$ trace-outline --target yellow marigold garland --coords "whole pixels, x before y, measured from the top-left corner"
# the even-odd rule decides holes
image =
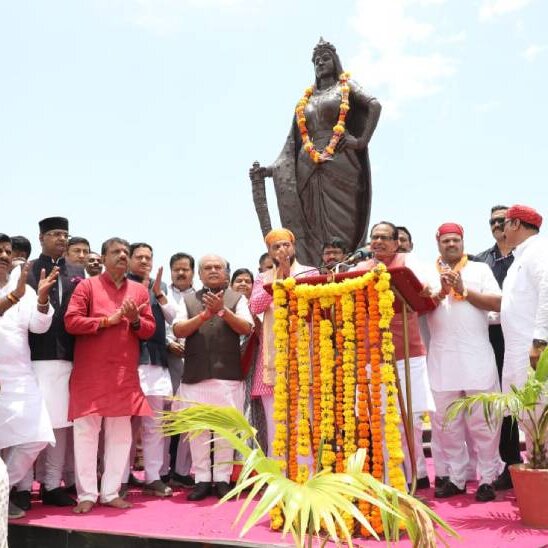
[[[386,390],[385,427],[384,437],[388,455],[388,470],[389,482],[393,487],[402,491],[406,491],[406,482],[402,467],[404,456],[401,443],[401,435],[398,425],[401,421],[398,409],[397,392],[393,361],[395,348],[393,344],[392,337],[389,327],[394,314],[394,295],[390,288],[390,274],[386,272],[381,272],[377,283],[375,287],[379,295],[379,307],[380,317],[379,326],[382,331],[381,349],[383,362],[381,366],[381,377]]]
[[[327,319],[320,320],[320,355],[321,377],[321,411],[320,430],[321,436],[325,441],[322,454],[322,464],[324,468],[331,467],[336,459],[333,447],[335,432],[334,401],[334,377],[333,373],[334,363],[334,350],[332,340],[333,329],[332,322]]]
[[[288,362],[288,344],[289,340],[288,319],[287,298],[285,289],[283,284],[275,283],[273,288],[274,322],[273,328],[274,332],[276,353],[275,356],[275,366],[276,376],[274,390],[273,416],[275,423],[275,430],[274,439],[272,443],[272,452],[274,456],[283,457],[279,462],[281,467],[285,468],[286,464],[287,442],[287,416],[288,394],[287,378]]]
[[[320,429],[321,411],[321,376],[320,353],[320,336],[321,308],[318,300],[313,300],[312,319],[313,345],[312,365],[313,385],[312,397],[313,395],[313,424],[312,428],[313,444],[313,451],[314,463],[316,463],[321,437]]]

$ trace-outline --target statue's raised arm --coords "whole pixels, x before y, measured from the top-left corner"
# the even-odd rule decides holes
[[[368,145],[379,119],[381,107],[376,99],[364,93],[361,87],[344,72],[334,46],[321,39],[314,49],[312,60],[315,70],[315,84],[307,89],[297,104],[292,125],[284,147],[272,166],[262,167],[256,162],[250,170],[255,204],[263,232],[270,222],[264,189],[264,178],[273,176],[281,222],[296,235],[297,257],[302,264],[320,264],[322,244],[334,237],[341,237],[352,250],[362,245],[366,240],[371,203],[371,178],[368,151]]]

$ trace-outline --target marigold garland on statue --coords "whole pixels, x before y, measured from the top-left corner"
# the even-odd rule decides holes
[[[303,143],[303,147],[315,163],[322,163],[331,159],[335,152],[336,147],[345,131],[345,122],[346,116],[350,108],[349,99],[350,87],[348,83],[349,73],[343,72],[339,77],[338,85],[341,93],[341,100],[339,110],[338,120],[336,124],[333,128],[333,134],[328,144],[321,153],[316,149],[308,133],[305,114],[305,109],[310,99],[314,92],[314,86],[306,88],[304,95],[299,101],[295,109],[297,125],[299,129]]]

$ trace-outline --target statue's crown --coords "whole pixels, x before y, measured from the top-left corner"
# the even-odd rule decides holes
[[[313,62],[317,55],[324,51],[328,51],[334,54],[336,54],[336,49],[334,45],[324,40],[323,37],[320,37],[319,41],[314,48],[312,58]]]

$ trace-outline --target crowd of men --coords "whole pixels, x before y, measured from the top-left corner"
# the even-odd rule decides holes
[[[233,452],[227,443],[216,438],[212,454],[208,432],[192,439],[164,437],[160,428],[160,411],[199,402],[233,406],[245,411],[258,430],[258,439],[270,455],[274,429],[273,408],[275,375],[272,294],[264,287],[279,278],[317,273],[317,265],[300,265],[295,255],[295,237],[288,229],[274,229],[265,237],[267,252],[259,258],[259,275],[244,267],[231,273],[226,258],[213,254],[204,255],[197,264],[188,253],[178,252],[170,258],[170,284],[164,283],[162,266],[153,274],[153,247],[145,242],[130,243],[118,236],[105,241],[97,254],[85,238],[69,236],[69,220],[51,216],[39,222],[41,254],[32,261],[30,243],[25,237],[0,235],[0,448],[10,481],[9,518],[22,517],[31,507],[32,481],[39,481],[43,505],[73,506],[76,513],[88,514],[97,502],[117,508],[129,508],[128,486],[139,487],[146,496],[170,497],[174,488],[190,489],[187,498],[194,502],[212,495],[222,498],[230,488]],[[350,256],[341,237],[324,242],[320,271],[369,270],[381,261],[389,267],[406,266],[413,271],[437,306],[423,318],[411,312],[408,325],[414,427],[406,451],[405,472],[411,478],[409,451],[416,456],[419,489],[430,487],[422,445],[422,425],[425,412],[432,418],[432,451],[435,468],[435,497],[445,498],[466,492],[466,481],[480,479],[475,498],[480,501],[494,500],[496,490],[512,488],[508,466],[521,461],[517,426],[507,419],[499,432],[488,427],[480,410],[444,425],[445,408],[456,398],[481,391],[496,391],[525,383],[529,362],[534,366],[548,339],[548,241],[539,235],[543,217],[530,206],[493,206],[489,222],[495,245],[477,256],[465,253],[463,228],[458,223],[443,223],[435,234],[440,257],[429,266],[414,258],[411,232],[386,220],[373,225],[367,250]],[[392,323],[396,364],[405,398],[403,320],[397,313]],[[142,447],[144,480],[132,474],[136,451]],[[195,288],[194,276],[196,265],[202,288]]]

